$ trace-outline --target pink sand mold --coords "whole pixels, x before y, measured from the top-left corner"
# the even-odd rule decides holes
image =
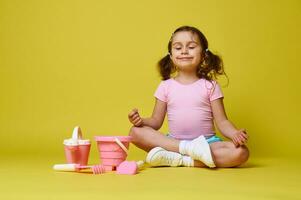
[[[138,173],[139,169],[143,166],[144,162],[142,161],[134,162],[136,161],[125,161],[121,163],[117,168],[116,173],[119,174],[134,175]]]

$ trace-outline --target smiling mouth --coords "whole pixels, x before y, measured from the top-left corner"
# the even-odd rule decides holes
[[[182,58],[177,58],[180,60],[192,60],[194,58],[190,57],[186,57]]]

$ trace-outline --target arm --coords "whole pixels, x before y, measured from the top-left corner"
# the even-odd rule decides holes
[[[247,141],[248,137],[243,129],[240,130],[236,128],[234,124],[228,120],[224,107],[223,100],[223,98],[218,98],[220,99],[213,100],[211,103],[212,110],[214,119],[217,126],[217,127],[224,136],[232,140],[235,145],[237,146],[245,144]]]
[[[167,103],[160,100],[156,98],[156,100],[152,115],[151,117],[147,118],[141,118],[139,114],[137,109],[133,109],[133,110],[129,115],[129,119],[131,123],[133,123],[134,126],[147,126],[151,127],[156,130],[160,129],[164,121],[165,115],[166,115]]]
[[[156,98],[156,100],[152,115],[150,118],[142,118],[142,126],[147,126],[151,127],[156,130],[159,130],[161,127],[164,121],[165,115],[166,115],[167,103],[160,100]]]

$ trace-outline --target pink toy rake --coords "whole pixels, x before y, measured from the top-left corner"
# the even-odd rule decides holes
[[[78,164],[57,164],[53,166],[53,169],[57,171],[63,171],[76,172],[80,172],[82,170],[87,169],[91,169],[94,175],[95,174],[100,174],[105,173],[105,166],[101,165],[102,164],[97,165],[85,166]]]

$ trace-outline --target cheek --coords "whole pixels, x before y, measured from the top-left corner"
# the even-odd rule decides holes
[[[201,62],[201,57],[200,53],[196,53],[195,52],[194,57],[195,62]]]
[[[174,64],[177,64],[177,60],[173,55],[171,59]]]
[[[200,55],[201,55],[201,53],[200,49],[197,48],[195,49],[190,50],[190,54],[195,56]]]
[[[172,52],[171,52],[173,57],[177,57],[177,56],[181,55],[181,51],[172,50]]]
[[[197,62],[201,62],[201,56],[200,55],[195,57],[196,61]]]
[[[176,52],[172,52],[171,60],[175,63],[176,62],[177,62],[176,56],[177,58],[179,56],[179,53]]]

